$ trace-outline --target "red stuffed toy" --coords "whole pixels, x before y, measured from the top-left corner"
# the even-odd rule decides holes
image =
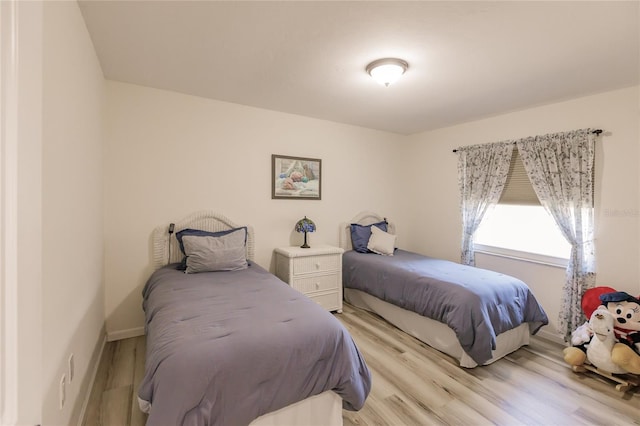
[[[582,299],[582,308],[586,317],[590,318],[593,312],[599,308],[607,310],[614,318],[614,331],[618,340],[611,351],[611,360],[625,371],[635,374],[640,374],[640,298],[636,298],[624,292],[619,292],[609,287],[596,287],[586,291]],[[564,349],[564,360],[572,366],[581,365],[586,361],[586,348],[593,334],[587,322],[572,333],[572,346]]]
[[[600,306],[604,305],[603,304],[600,298],[603,294],[614,293],[618,291],[610,287],[603,286],[599,286],[586,290],[582,298],[581,306],[584,314],[588,320],[594,311]]]

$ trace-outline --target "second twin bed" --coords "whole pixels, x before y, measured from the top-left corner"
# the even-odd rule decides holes
[[[374,312],[407,333],[435,348],[455,358],[461,366],[470,368],[491,363],[529,343],[529,337],[549,322],[546,314],[527,285],[517,278],[496,272],[429,257],[392,247],[393,255],[379,255],[368,250],[362,250],[363,231],[378,224],[392,234],[396,231],[394,225],[375,213],[363,212],[348,223],[341,225],[340,236],[341,247],[345,250],[343,257],[343,280],[345,300],[354,306]]]

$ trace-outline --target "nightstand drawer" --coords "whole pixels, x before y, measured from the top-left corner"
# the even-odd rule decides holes
[[[312,295],[308,296],[317,303],[324,307],[326,309],[330,311],[336,311],[334,310],[342,311],[342,305],[339,293],[337,291],[333,293],[324,294],[318,295]]]
[[[306,294],[320,291],[333,290],[337,290],[339,284],[337,274],[330,274],[328,275],[323,275],[301,278],[295,278],[292,286],[296,289]]]
[[[338,269],[340,264],[341,258],[337,255],[320,255],[318,256],[314,256],[294,258],[293,261],[293,272],[295,275],[300,274],[328,271],[334,271]]]

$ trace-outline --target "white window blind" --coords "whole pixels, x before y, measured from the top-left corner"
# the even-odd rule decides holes
[[[504,189],[498,204],[520,205],[541,205],[528,177],[518,150],[515,146],[513,153],[507,179]]]

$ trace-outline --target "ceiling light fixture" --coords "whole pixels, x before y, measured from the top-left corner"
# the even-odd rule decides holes
[[[379,83],[387,87],[391,84],[395,82],[405,73],[408,68],[408,63],[403,60],[395,58],[384,58],[371,62],[366,68],[367,73],[371,75],[371,77]]]

